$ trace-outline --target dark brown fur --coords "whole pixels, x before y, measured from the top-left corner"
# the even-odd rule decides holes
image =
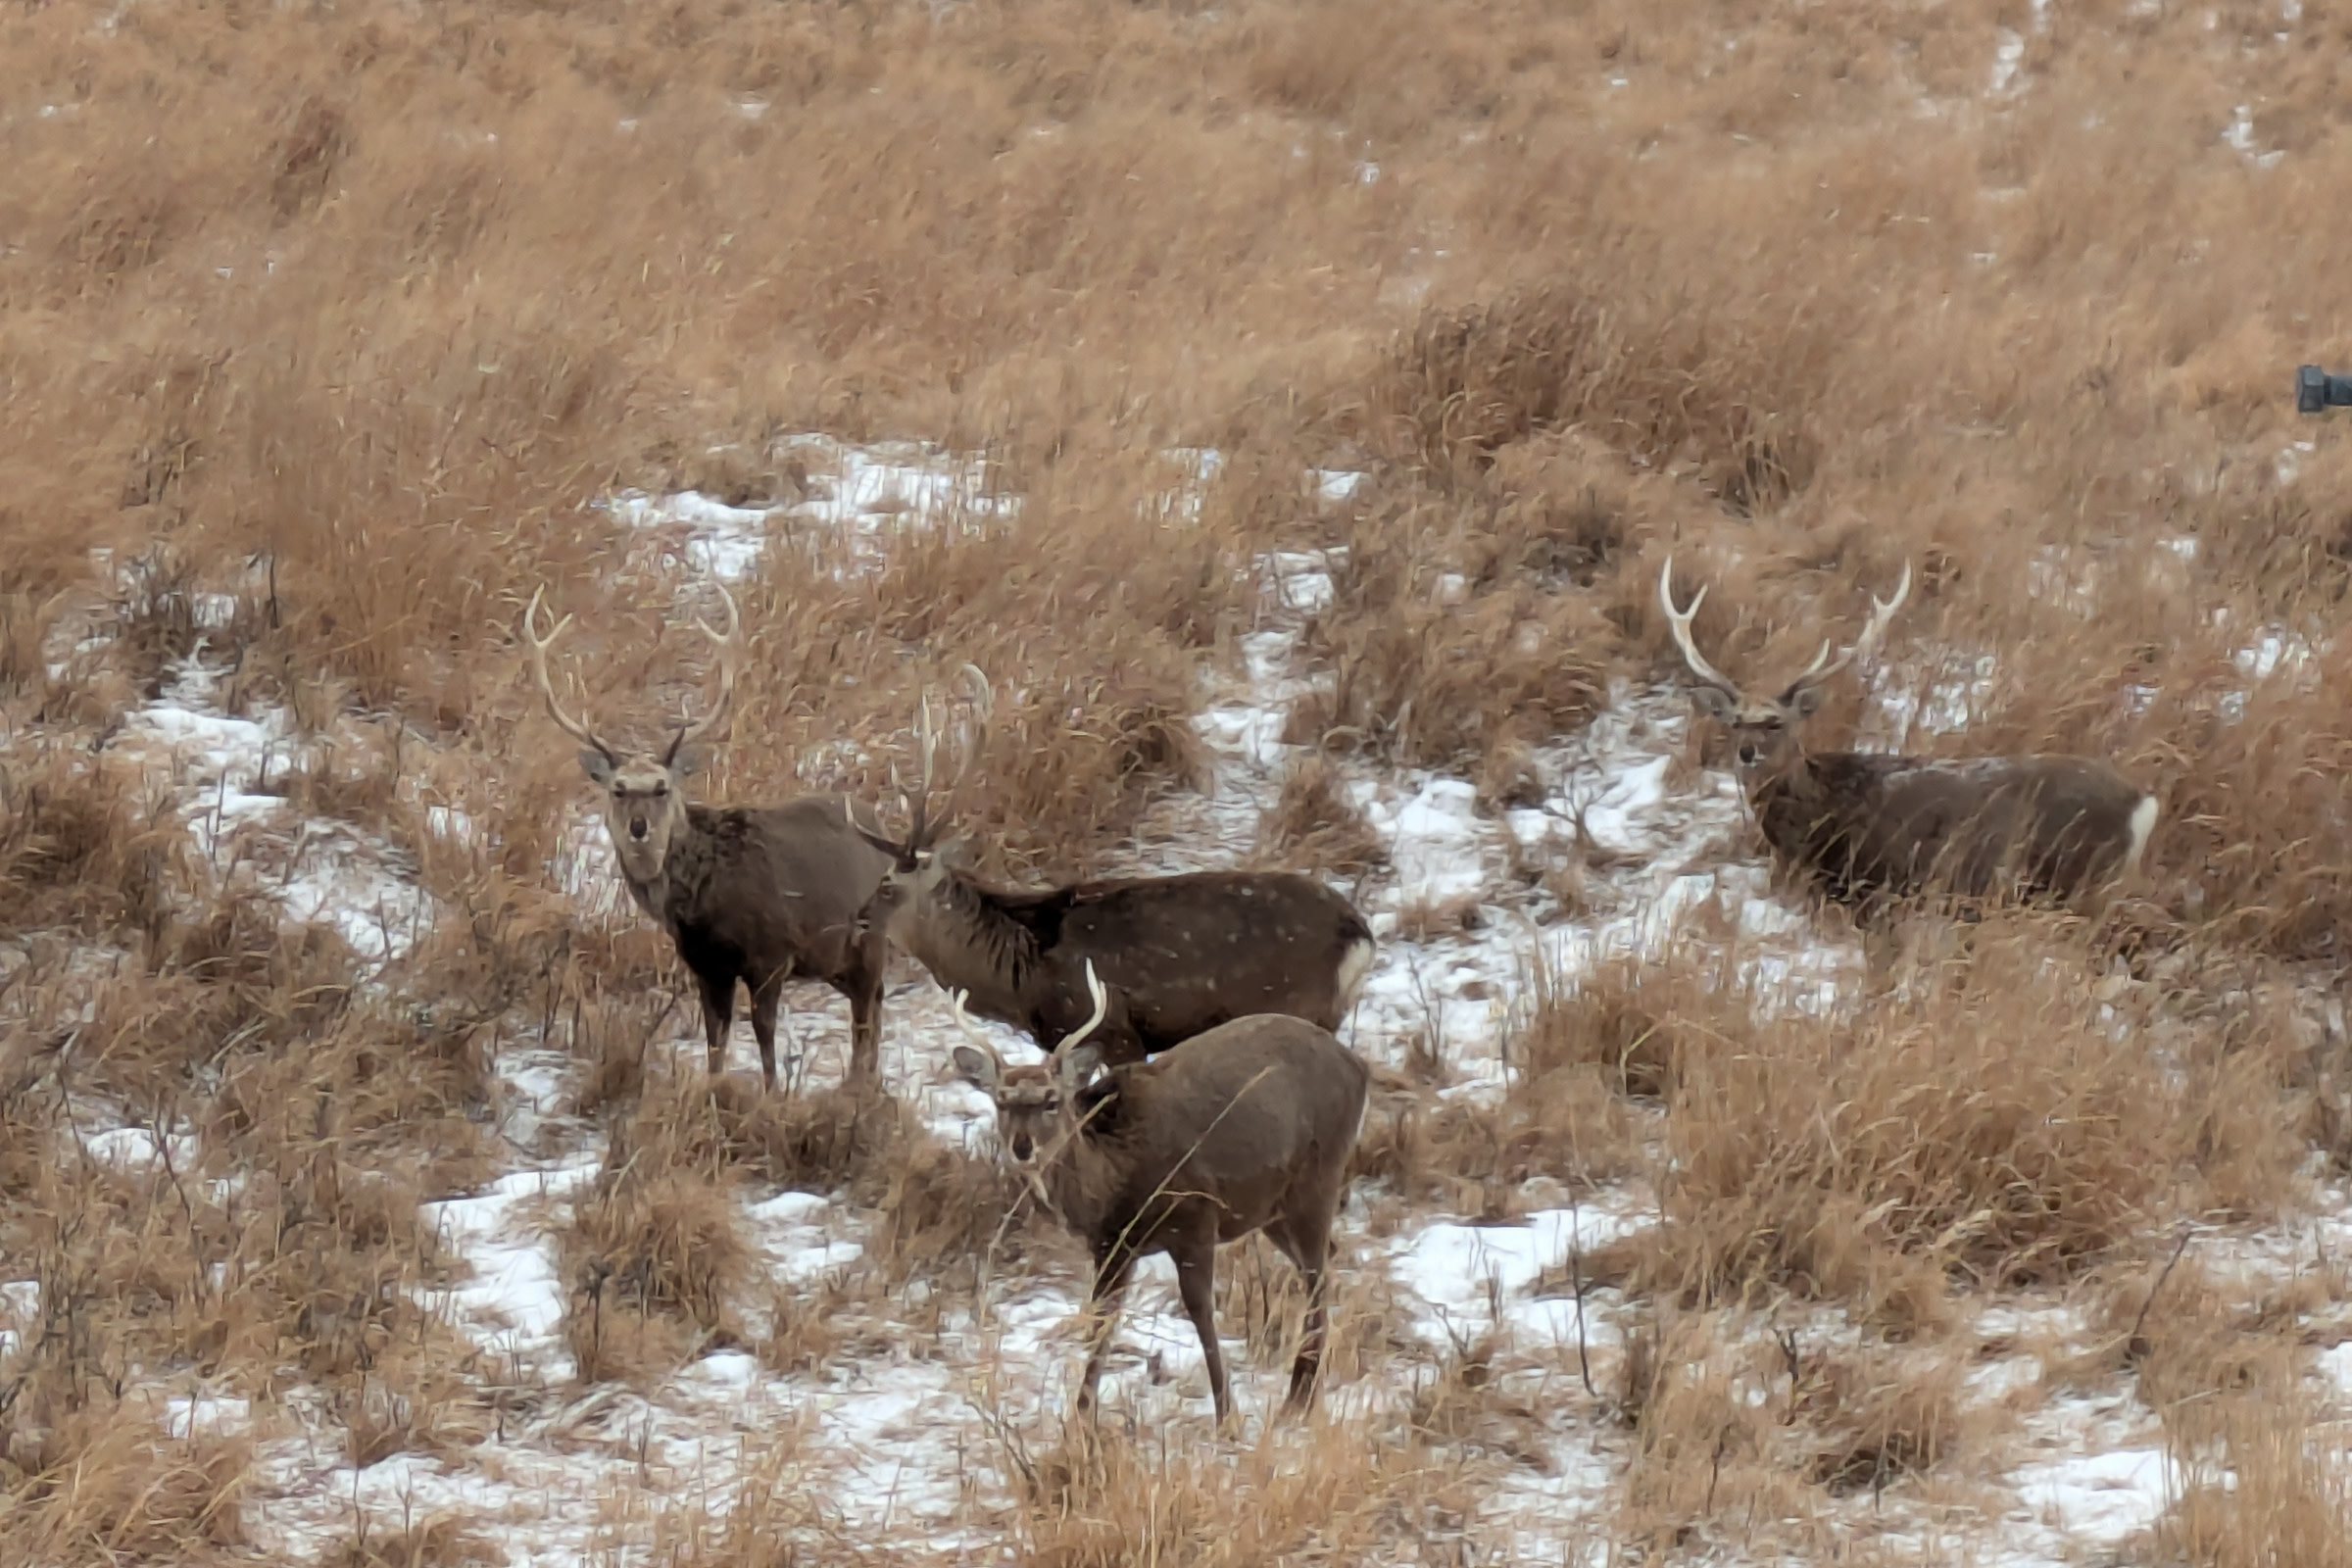
[[[722,1073],[738,980],[748,984],[764,1083],[775,1086],[774,1027],[782,984],[797,977],[823,981],[850,998],[853,1021],[851,1081],[870,1083],[878,1077],[879,1002],[887,949],[858,918],[892,862],[868,845],[840,797],[809,797],[759,808],[687,806],[683,782],[700,762],[699,741],[717,730],[729,710],[742,640],[737,606],[722,584],[717,589],[728,611],[725,628],[701,623],[719,653],[717,696],[704,716],[682,726],[660,754],[620,749],[565,710],[555,690],[547,655],[569,621],[564,616],[543,638],[536,629],[541,595],[535,594],[520,628],[529,649],[533,675],[553,721],[582,744],[580,765],[605,794],[603,815],[618,868],[635,902],[664,927],[699,984],[710,1074]]]
[[[1090,1306],[1098,1315],[1079,1396],[1080,1411],[1089,1410],[1130,1273],[1137,1259],[1164,1250],[1176,1265],[1182,1301],[1200,1337],[1219,1420],[1231,1413],[1230,1394],[1213,1316],[1215,1247],[1261,1230],[1299,1271],[1309,1293],[1303,1337],[1293,1368],[1288,1404],[1295,1411],[1311,1403],[1326,1333],[1325,1264],[1368,1092],[1369,1068],[1325,1029],[1291,1015],[1254,1015],[1232,1020],[1190,1041],[1182,1052],[1116,1068],[1090,1086],[1097,1056],[1090,1033],[1047,1064],[1005,1067],[991,1051],[957,1047],[956,1066],[998,1105],[1000,1141],[1016,1161],[1032,1165],[1057,1215],[1087,1242],[1095,1265]]]
[[[2000,898],[2066,901],[2105,884],[2138,856],[2132,818],[2148,798],[2105,762],[2076,757],[2038,756],[1952,760],[1846,753],[1808,754],[1787,771],[1750,780],[1748,798],[1766,841],[1784,862],[1804,869],[1827,896],[1861,909],[1933,892],[1972,903]]]
[[[810,797],[764,808],[688,807],[658,876],[647,882],[623,872],[624,882],[640,906],[662,923],[698,982],[712,1072],[722,1066],[738,980],[747,985],[765,1083],[775,1083],[775,1022],[782,984],[797,979],[823,981],[848,999],[852,1008],[852,1081],[871,1083],[878,1077],[879,1009],[887,955],[882,939],[864,928],[858,914],[890,863],[848,828],[838,797]]]
[[[868,919],[920,960],[943,988],[969,993],[970,1011],[1023,1030],[1050,1052],[1089,1015],[1084,973],[1090,959],[1112,993],[1111,1012],[1097,1037],[1106,1060],[1119,1064],[1165,1051],[1242,1016],[1281,1012],[1333,1031],[1344,1018],[1375,948],[1369,925],[1349,902],[1311,876],[1286,872],[1217,871],[1090,882],[1045,891],[996,890],[923,852],[903,854],[877,890]]]
[[[2073,904],[2102,899],[2112,881],[2135,874],[2157,816],[2157,801],[2099,759],[2046,755],[1948,760],[1849,753],[1807,754],[1800,739],[1804,722],[1821,705],[1822,684],[1874,645],[1910,589],[1909,568],[1890,599],[1878,602],[1867,629],[1834,663],[1826,642],[1814,664],[1774,698],[1756,699],[1708,663],[1691,641],[1690,625],[1705,590],[1684,611],[1673,602],[1670,559],[1660,576],[1659,595],[1678,646],[1697,681],[1693,699],[1731,732],[1744,791],[1764,838],[1783,864],[1809,877],[1824,894],[1868,914],[1894,901],[1940,893],[1968,906],[2013,897]]]

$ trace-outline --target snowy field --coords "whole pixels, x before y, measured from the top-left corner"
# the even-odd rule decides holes
[[[463,1267],[419,1305],[479,1351],[474,1376],[528,1395],[478,1444],[354,1464],[335,1411],[297,1388],[267,1414],[183,1374],[144,1385],[160,1431],[247,1433],[259,1446],[248,1525],[270,1554],[307,1561],[362,1522],[462,1517],[516,1565],[645,1561],[655,1518],[691,1500],[712,1530],[745,1486],[784,1484],[803,1495],[811,1561],[828,1541],[938,1563],[1000,1561],[1024,1453],[1051,1446],[1077,1371],[1081,1279],[1062,1262],[997,1270],[974,1311],[854,1292],[875,1217],[838,1195],[746,1190],[739,1217],[760,1279],[781,1291],[856,1301],[852,1351],[787,1374],[735,1345],[710,1349],[649,1389],[581,1383],[562,1330],[567,1294],[554,1238],[605,1156],[598,1125],[568,1112],[582,1067],[522,1030],[497,1054],[507,1168],[478,1191],[428,1205],[431,1226]],[[1346,790],[1378,839],[1385,864],[1342,885],[1370,913],[1383,946],[1345,1038],[1392,1081],[1435,1057],[1432,1103],[1505,1094],[1504,1043],[1538,974],[1566,989],[1601,964],[1724,946],[1760,998],[1802,1013],[1828,1013],[1862,980],[1860,952],[1773,891],[1730,775],[1690,765],[1690,709],[1677,688],[1619,684],[1590,727],[1536,754],[1540,800],[1490,812],[1469,779],[1347,763]],[[1327,1384],[1324,1419],[1375,1429],[1410,1408],[1430,1377],[1479,1345],[1523,1413],[1508,1453],[1489,1456],[1476,1517],[1456,1522],[1477,1561],[1607,1562],[1606,1508],[1633,1441],[1591,1390],[1622,1355],[1638,1307],[1612,1289],[1562,1290],[1581,1258],[1653,1222],[1655,1198],[1632,1180],[1582,1192],[1536,1182],[1497,1220],[1412,1207],[1360,1184],[1342,1220],[1337,1313],[1385,1317],[1394,1348],[1377,1370]],[[1962,1399],[2015,1411],[2014,1438],[1966,1500],[1905,1483],[1847,1498],[1851,1529],[1896,1560],[2053,1565],[2102,1561],[2153,1523],[2185,1480],[2128,1377],[2087,1391],[2057,1378],[2098,1332],[2073,1300],[2023,1294],[1984,1301]],[[220,669],[199,647],[115,743],[154,776],[220,879],[252,878],[292,921],[329,924],[369,963],[395,960],[434,915],[402,855],[342,823],[304,816],[267,782],[296,760],[287,714],[223,712]],[[1162,801],[1122,858],[1141,872],[1232,863],[1247,855],[1297,749],[1281,742],[1287,710],[1319,679],[1299,648],[1305,619],[1331,598],[1330,557],[1288,552],[1260,561],[1269,611],[1201,702],[1197,726],[1215,765],[1203,791]],[[730,508],[692,494],[615,502],[630,524],[682,531],[703,570],[741,577],[772,541],[831,528],[857,563],[885,553],[895,532],[1016,510],[960,458],[914,448],[865,449],[807,438],[811,495],[774,510]],[[1314,1436],[1268,1420],[1283,1392],[1282,1359],[1229,1345],[1244,1432],[1216,1437],[1199,1351],[1163,1258],[1142,1269],[1103,1387],[1108,1419],[1172,1444],[1281,1454]],[[945,1071],[949,1011],[936,986],[903,962],[886,997],[883,1080],[944,1143],[986,1152],[987,1103]],[[2182,1245],[2206,1268],[2262,1288],[2352,1250],[2352,1200],[2322,1183],[2316,1211],[2272,1232],[2202,1228]],[[828,991],[805,987],[790,996],[790,1048],[805,1085],[832,1082],[846,1063],[847,1008]],[[1964,725],[1969,682],[1990,672],[1964,661],[1957,680],[1878,678],[1886,732]],[[628,921],[583,807],[576,859],[546,868],[593,920]],[[79,1132],[88,1157],[137,1171],[169,1155],[146,1125],[110,1125],[92,1104]],[[0,1356],[42,1319],[36,1282],[0,1279]],[[2309,1373],[2339,1415],[2352,1396],[2352,1344],[2316,1354]],[[2289,675],[2308,650],[2272,631],[2247,653],[2248,679]],[[1812,1307],[1802,1323],[1814,1344],[1861,1343],[1838,1308]],[[1455,933],[1410,935],[1404,918],[1437,906],[1477,910]],[[681,1011],[667,1071],[700,1072],[700,1037]],[[1582,866],[1575,908],[1526,871]],[[1759,1370],[1741,1396],[1763,1404],[1788,1394]],[[462,800],[433,818],[451,836],[468,831]],[[740,1307],[755,1332],[771,1308],[765,1293]],[[1345,496],[1348,475],[1319,474],[1322,495]],[[742,1073],[751,1045],[739,1021],[733,1060]]]

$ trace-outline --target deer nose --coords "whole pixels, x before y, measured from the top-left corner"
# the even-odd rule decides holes
[[[1754,765],[1758,760],[1759,753],[1756,745],[1752,743],[1743,743],[1739,749],[1739,756],[1740,762],[1744,765]]]
[[[1034,1148],[1031,1138],[1025,1133],[1013,1134],[1010,1143],[1010,1152],[1016,1162],[1026,1163],[1033,1157]]]
[[[630,825],[630,830],[632,838],[643,841],[648,835],[648,823],[643,817],[632,818]]]

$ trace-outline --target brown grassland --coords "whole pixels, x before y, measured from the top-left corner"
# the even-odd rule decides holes
[[[0,0],[0,1565],[272,1560],[273,1454],[300,1431],[355,1471],[394,1454],[495,1476],[512,1442],[598,1453],[589,1556],[708,1568],[848,1561],[1110,1565],[1501,1561],[1533,1520],[1555,1559],[1992,1562],[2007,1476],[2070,1398],[2136,1411],[2184,1483],[2108,1560],[2219,1568],[2352,1563],[2346,1399],[2319,1360],[2352,1326],[2322,1214],[2352,1161],[2352,1063],[2335,989],[2352,910],[2352,443],[2292,412],[2290,368],[2352,352],[2352,15],[2273,1],[1757,0]],[[1033,880],[1129,863],[1154,811],[1203,785],[1202,695],[1279,611],[1251,564],[1269,551],[1346,547],[1298,645],[1319,682],[1289,713],[1292,769],[1242,857],[1377,882],[1388,865],[1346,782],[1414,767],[1471,780],[1488,814],[1528,803],[1541,754],[1677,662],[1652,596],[1661,561],[1712,587],[1696,630],[1735,675],[1792,669],[1914,562],[1888,678],[1976,682],[1967,728],[1887,733],[1849,679],[1815,722],[1817,743],[2105,755],[2163,798],[2145,883],[2103,923],[2007,916],[1823,1015],[1767,1005],[1736,933],[1525,985],[1513,1000],[1506,1097],[1458,1096],[1441,1030],[1379,1069],[1321,1412],[1302,1434],[1106,1422],[1095,1442],[999,1412],[953,1547],[859,1532],[827,1503],[813,1427],[770,1431],[720,1490],[591,1434],[715,1348],[847,1389],[867,1359],[920,1358],[1024,1270],[1074,1278],[1073,1243],[1017,1211],[1018,1186],[892,1101],[702,1085],[684,971],[642,921],[588,919],[552,870],[588,785],[532,693],[514,624],[538,587],[575,620],[569,665],[599,721],[643,736],[698,689],[697,562],[599,503],[621,489],[784,507],[808,491],[795,431],[972,454],[1005,508],[896,532],[870,570],[821,529],[778,535],[738,588],[752,652],[701,799],[880,791],[918,691],[976,662],[1000,700],[960,813],[992,874]],[[196,659],[226,715],[287,714],[288,755],[260,791],[382,851],[430,900],[411,942],[280,918],[295,849],[262,830],[203,832],[124,728]],[[1584,1356],[1491,1327],[1431,1354],[1368,1258],[1433,1214],[1489,1222],[1616,1194],[1648,1219],[1539,1286],[1612,1315]],[[548,1387],[432,1306],[468,1267],[431,1208],[562,1148],[602,1159],[551,1216],[573,1380]],[[300,1549],[350,1568],[508,1561],[494,1509],[385,1516],[345,1499]],[[863,1217],[861,1264],[801,1285],[769,1276],[746,1202],[830,1194]],[[1220,1315],[1252,1368],[1280,1368],[1299,1299],[1255,1243],[1226,1265]],[[1433,950],[1516,898],[1565,919],[1614,865],[1524,865],[1509,891],[1399,915]],[[524,1126],[500,1064],[523,1048],[562,1054],[563,1102]],[[1570,1439],[1607,1461],[1574,1507],[1531,1490]],[[245,1402],[236,1422],[158,1413],[195,1386]],[[1191,514],[1166,503],[1195,448],[1221,454]],[[1310,468],[1367,475],[1344,503],[1317,501]],[[1670,790],[1721,765],[1696,727]]]

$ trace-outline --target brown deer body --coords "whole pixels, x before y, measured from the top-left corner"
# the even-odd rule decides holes
[[[771,806],[724,808],[686,805],[682,782],[700,762],[696,744],[718,727],[731,697],[740,632],[733,600],[721,589],[730,615],[727,632],[702,626],[720,649],[719,693],[706,716],[682,727],[661,754],[625,752],[564,711],[550,680],[546,654],[569,619],[536,635],[537,595],[523,620],[537,682],[555,723],[583,744],[581,766],[606,792],[605,820],[623,880],[635,903],[664,928],[698,984],[710,1074],[722,1073],[738,982],[747,985],[765,1085],[775,1087],[775,1023],[782,985],[796,979],[820,980],[849,998],[852,1013],[851,1080],[869,1084],[877,1078],[881,997],[887,951],[859,916],[891,862],[853,829],[850,803],[840,796],[806,797]]]
[[[1697,682],[1697,705],[1731,731],[1744,793],[1767,844],[1782,862],[1810,876],[1828,897],[1863,911],[1934,892],[1970,904],[2010,898],[2095,905],[2118,882],[2135,875],[2157,818],[2159,802],[2105,761],[2084,757],[2036,755],[1953,760],[1851,753],[1806,753],[1800,740],[1802,721],[1820,707],[1823,684],[1875,645],[1910,591],[1908,564],[1892,599],[1878,602],[1862,636],[1833,662],[1826,643],[1811,665],[1776,697],[1757,699],[1715,669],[1695,649],[1690,629],[1706,590],[1684,611],[1673,604],[1671,557],[1660,574],[1659,595],[1679,650]]]
[[[1348,900],[1311,876],[1292,872],[1215,871],[1094,881],[1035,892],[990,888],[962,868],[959,843],[940,844],[927,806],[936,748],[926,708],[916,729],[924,768],[920,792],[910,800],[908,837],[895,841],[859,826],[859,835],[893,861],[866,911],[867,922],[920,961],[943,988],[967,994],[973,1013],[1021,1029],[1051,1052],[1088,1016],[1084,977],[1091,963],[1112,990],[1111,1011],[1093,1037],[1103,1059],[1116,1065],[1165,1051],[1240,1017],[1280,1012],[1334,1031],[1346,1016],[1376,950],[1368,923]],[[979,678],[980,707],[985,713],[987,684]]]
[[[955,1050],[956,1069],[996,1103],[1000,1146],[1089,1249],[1095,1266],[1089,1306],[1096,1319],[1077,1407],[1088,1413],[1133,1265],[1142,1257],[1164,1250],[1176,1266],[1181,1300],[1200,1338],[1219,1422],[1230,1415],[1232,1401],[1212,1311],[1216,1246],[1261,1231],[1298,1267],[1309,1297],[1301,1341],[1293,1368],[1287,1407],[1302,1411],[1312,1400],[1326,1336],[1326,1269],[1330,1241],[1368,1094],[1369,1069],[1327,1030],[1288,1014],[1235,1018],[1150,1062],[1116,1067],[1090,1086],[1099,1058],[1091,1031],[1106,1016],[1106,995],[1090,968],[1094,1013],[1044,1065],[1007,1066],[969,1024],[956,998],[956,1017],[976,1044]]]

